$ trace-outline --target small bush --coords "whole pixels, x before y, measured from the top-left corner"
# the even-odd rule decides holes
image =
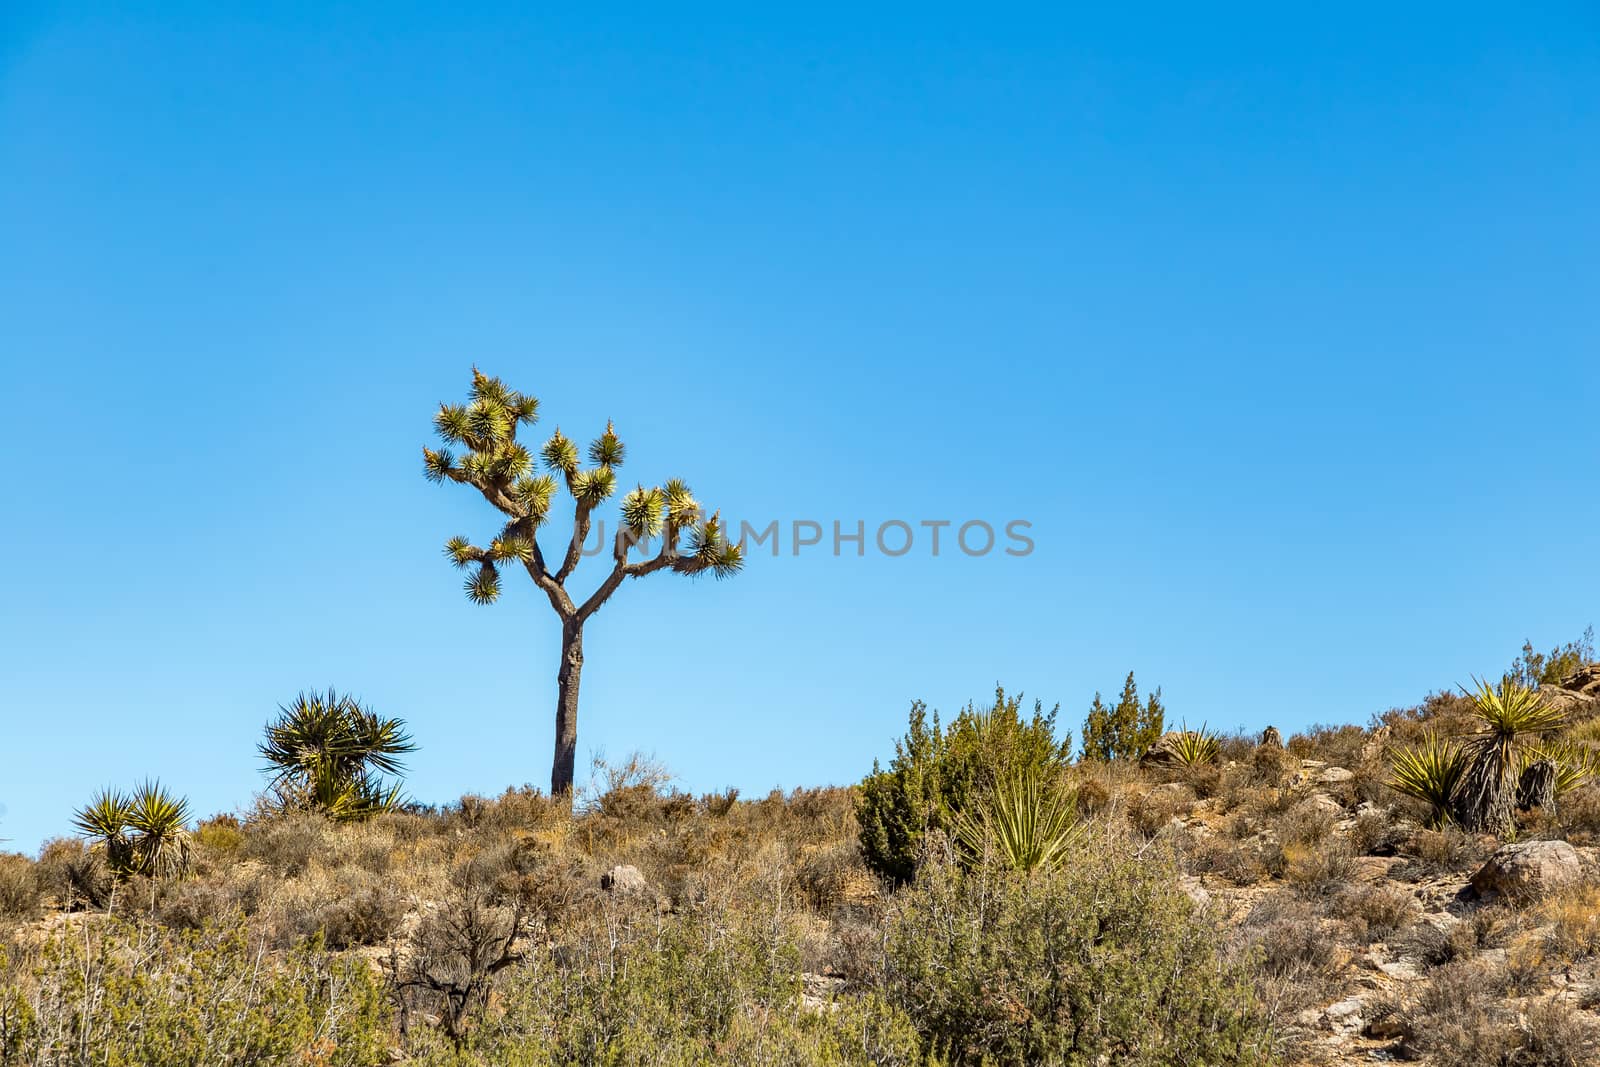
[[[0,854],[0,920],[30,920],[38,914],[43,893],[39,876],[35,869],[35,864],[25,856],[14,854]]]
[[[1334,894],[1329,907],[1330,914],[1347,923],[1355,940],[1363,943],[1385,940],[1411,922],[1418,912],[1418,905],[1412,894],[1398,888],[1386,885],[1354,885],[1341,888]]]
[[[1169,866],[1131,859],[1120,848],[1101,839],[1049,873],[1023,875],[984,866],[965,873],[952,865],[934,864],[892,903],[886,938],[882,986],[889,1001],[908,1013],[931,1046],[956,1064],[1093,1063],[1097,1061],[1160,1064],[1269,1062],[1269,1024],[1242,971],[1220,959],[1218,934],[1178,889]]]
[[[1520,1043],[1518,1033],[1502,1008],[1492,1000],[1490,972],[1475,960],[1463,960],[1446,963],[1431,973],[1407,1019],[1415,1050],[1430,1056],[1430,1062],[1441,1067],[1478,1067],[1515,1062],[1509,1058]]]

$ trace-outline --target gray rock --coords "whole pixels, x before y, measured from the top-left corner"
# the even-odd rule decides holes
[[[1358,1033],[1365,1027],[1365,1003],[1359,998],[1350,998],[1328,1006],[1323,1012],[1323,1021],[1327,1028],[1340,1035],[1348,1035]]]
[[[1482,896],[1500,896],[1510,901],[1525,902],[1539,899],[1553,891],[1581,880],[1583,876],[1583,863],[1580,855],[1572,845],[1563,840],[1521,842],[1502,846],[1471,879],[1472,888]]]
[[[1353,772],[1343,767],[1329,766],[1319,772],[1314,779],[1319,785],[1330,786],[1345,783],[1353,780],[1355,776]]]
[[[640,871],[633,865],[617,865],[601,876],[600,883],[602,889],[621,895],[645,895],[648,891],[648,884]]]

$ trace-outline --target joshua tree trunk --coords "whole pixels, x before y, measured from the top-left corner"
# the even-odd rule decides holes
[[[583,658],[581,621],[569,619],[563,622],[563,645],[558,678],[558,699],[551,787],[551,797],[571,792],[574,780],[579,690]]]

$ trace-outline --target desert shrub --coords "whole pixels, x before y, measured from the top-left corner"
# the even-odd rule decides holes
[[[854,842],[845,840],[806,849],[796,869],[796,881],[808,904],[819,912],[826,914],[841,906],[868,902],[875,896],[876,884],[861,860],[860,850]]]
[[[1336,893],[1351,877],[1352,859],[1348,846],[1341,841],[1321,845],[1285,844],[1278,850],[1279,874],[1301,894],[1310,897],[1323,897]],[[1269,871],[1274,866],[1269,860]]]
[[[308,879],[307,896],[295,899],[287,920],[284,935],[288,940],[303,940],[314,936],[319,937],[333,950],[366,945],[381,945],[395,934],[405,913],[405,903],[397,889],[383,877],[355,867],[346,867]]]
[[[1581,884],[1562,891],[1543,902],[1539,909],[1540,917],[1551,924],[1549,939],[1551,949],[1567,962],[1595,955],[1600,952],[1600,886]]]
[[[895,744],[896,753],[887,770],[877,764],[860,785],[856,809],[862,850],[871,869],[902,884],[914,875],[925,833],[935,829],[952,836],[959,813],[972,809],[978,797],[990,795],[1003,779],[1031,774],[1040,782],[1058,777],[1065,768],[1070,748],[1070,739],[1057,740],[1055,729],[1056,711],[1045,712],[1037,701],[1031,718],[1021,715],[1021,695],[1009,696],[997,688],[994,706],[981,710],[970,704],[944,729],[935,713],[930,725],[925,705],[918,701],[911,708],[907,734]]]
[[[13,969],[0,991],[0,1045],[23,1063],[123,1065],[160,1063],[290,1065],[314,1063],[335,1067],[362,1067],[383,1061],[390,1034],[383,993],[364,962],[340,960],[312,943],[276,959],[240,924],[181,934],[98,916],[94,921],[50,935],[23,966]]]
[[[1262,995],[1275,1017],[1287,1015],[1312,1004],[1322,1002],[1333,978],[1345,963],[1334,938],[1329,936],[1317,908],[1292,894],[1276,893],[1254,906],[1233,937],[1240,957],[1248,961]]]
[[[1413,1035],[1411,1043],[1416,1051],[1430,1056],[1430,1062],[1443,1067],[1475,1067],[1511,1063],[1510,1057],[1519,1044],[1518,1035],[1506,1012],[1493,998],[1489,971],[1476,960],[1459,960],[1445,964],[1431,972],[1408,1016],[1408,1028]]]
[[[1407,861],[1390,872],[1394,878],[1416,881],[1449,873],[1462,873],[1483,863],[1493,850],[1480,838],[1452,827],[1445,827],[1437,830],[1420,829],[1412,833],[1401,846],[1400,851]]]
[[[112,894],[112,877],[99,857],[91,852],[87,843],[78,838],[57,838],[44,843],[36,869],[36,877],[43,892],[60,906],[69,910],[84,906],[99,908],[106,906]]]
[[[802,1003],[803,990],[795,931],[775,907],[731,911],[714,899],[662,916],[652,908],[605,901],[530,944],[497,982],[496,1009],[462,1034],[460,1054],[430,1046],[427,1035],[418,1033],[413,1054],[421,1064],[555,1065],[572,1063],[689,1065],[798,1063],[911,1065],[923,1063],[918,1036],[906,1018],[875,996],[839,998],[829,1011],[807,1010]]]
[[[1258,745],[1250,756],[1250,763],[1254,779],[1259,783],[1275,788],[1283,785],[1292,773],[1300,767],[1300,758],[1279,745]]]
[[[194,850],[196,864],[203,868],[216,864],[232,862],[243,854],[247,838],[237,817],[225,814],[215,816],[200,823],[192,835],[191,844]]]
[[[244,853],[246,858],[255,860],[284,877],[294,877],[303,872],[314,860],[325,852],[332,827],[328,818],[314,812],[267,815],[248,823]]]
[[[911,1017],[934,1049],[955,1064],[1090,1064],[1101,1061],[1149,1064],[1260,1063],[1270,1060],[1268,1024],[1241,969],[1222,960],[1217,932],[1177,888],[1169,865],[1133,858],[1124,846],[1102,839],[1081,847],[1069,863],[1027,876],[985,865],[965,871],[950,864],[929,864],[915,885],[898,893],[890,907],[880,984],[888,999]]]
[[[1335,892],[1329,904],[1329,913],[1347,924],[1355,940],[1362,942],[1385,940],[1410,923],[1418,911],[1418,904],[1412,894],[1393,886],[1362,884],[1345,886]]]
[[[29,920],[36,916],[40,908],[43,891],[34,862],[20,854],[0,854],[0,920]]]
[[[263,888],[259,878],[246,874],[241,877],[231,877],[202,880],[196,879],[170,885],[161,895],[155,913],[160,923],[173,929],[197,931],[253,915],[261,903]]]
[[[1322,845],[1331,836],[1335,823],[1334,814],[1326,807],[1311,798],[1297,803],[1279,816],[1273,826],[1274,834],[1282,844],[1310,847]]]
[[[1512,1061],[1519,1067],[1586,1067],[1600,1060],[1600,1028],[1593,1019],[1580,1013],[1569,1004],[1556,1000],[1547,1000],[1530,1008],[1519,1034],[1521,1044]]]
[[[1349,841],[1354,854],[1387,856],[1395,854],[1403,843],[1408,831],[1407,825],[1397,820],[1390,812],[1382,810],[1363,810],[1356,818],[1349,832]]]
[[[1127,804],[1127,817],[1130,825],[1145,837],[1152,837],[1169,825],[1174,818],[1189,814],[1197,799],[1192,789],[1181,783],[1165,783],[1151,789],[1132,792]]]
[[[1257,851],[1236,841],[1211,835],[1192,836],[1185,842],[1182,852],[1185,869],[1196,874],[1212,874],[1240,887],[1252,885],[1264,880],[1268,875]]]
[[[1366,730],[1353,724],[1333,725],[1315,724],[1304,733],[1291,736],[1285,747],[1292,755],[1301,759],[1316,759],[1332,765],[1349,768],[1359,764],[1363,757],[1363,750],[1369,739]]]

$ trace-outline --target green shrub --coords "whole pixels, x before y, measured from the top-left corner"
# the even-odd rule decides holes
[[[1051,870],[1022,875],[993,866],[964,870],[949,864],[929,864],[893,901],[886,931],[881,986],[887,999],[913,1019],[931,1048],[956,1064],[1260,1064],[1272,1062],[1269,1027],[1242,970],[1222,959],[1218,933],[1176,887],[1176,875],[1168,864],[1134,858],[1117,843],[1101,839],[1081,845],[1069,859]]]
[[[1070,754],[1070,738],[1057,739],[1055,731],[1056,709],[1046,712],[1038,701],[1030,718],[1021,716],[1021,696],[1008,696],[998,687],[993,708],[979,710],[970,704],[943,730],[936,713],[930,726],[925,704],[913,703],[906,736],[896,743],[896,754],[886,770],[875,765],[860,787],[857,806],[861,845],[870,868],[903,884],[914,875],[926,833],[932,829],[953,837],[961,812],[975,812],[978,798],[991,796],[1002,781],[1029,774],[1042,783],[1060,777]]]

